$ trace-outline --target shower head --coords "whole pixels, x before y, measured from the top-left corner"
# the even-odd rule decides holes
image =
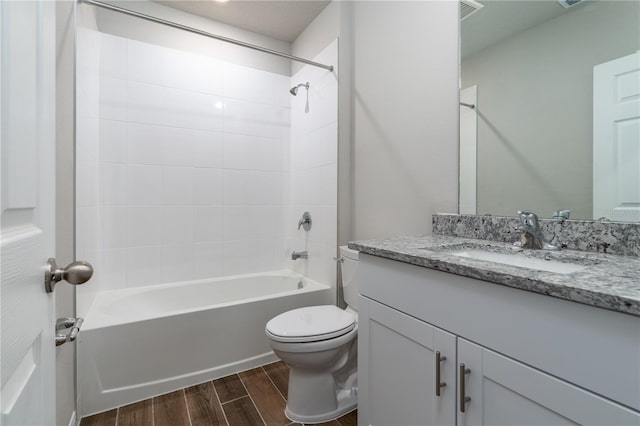
[[[310,85],[308,81],[307,83],[302,83],[290,89],[290,93],[294,96],[296,96],[299,88],[301,87],[305,87],[308,91]]]

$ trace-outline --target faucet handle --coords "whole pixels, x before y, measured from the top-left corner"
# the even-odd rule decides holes
[[[518,210],[517,213],[520,217],[520,220],[522,224],[523,225],[528,227],[531,226],[537,229],[538,225],[538,217],[536,213],[532,211],[526,211]]]
[[[298,230],[302,227],[303,227],[305,231],[309,231],[311,227],[312,221],[310,213],[306,210],[303,214],[302,218],[299,220],[298,225]]]
[[[565,209],[559,210],[554,212],[552,218],[560,220],[561,219],[566,220],[570,219],[570,215],[571,213],[574,209],[570,208],[572,209]]]

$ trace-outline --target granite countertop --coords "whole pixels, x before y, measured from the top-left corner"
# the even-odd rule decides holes
[[[357,241],[349,242],[348,246],[363,253],[503,285],[633,315],[640,316],[640,258],[570,250],[555,252],[540,250],[526,250],[516,247],[509,243],[439,235],[400,237],[382,240]],[[566,274],[542,271],[451,255],[454,250],[477,249],[505,253],[518,252],[517,255],[582,265],[585,269]]]

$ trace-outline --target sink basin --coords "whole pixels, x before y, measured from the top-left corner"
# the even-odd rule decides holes
[[[568,274],[582,270],[587,266],[578,264],[561,262],[556,260],[550,260],[534,257],[529,257],[517,252],[499,252],[470,248],[454,251],[447,253],[455,256],[496,263],[542,271],[564,274]]]

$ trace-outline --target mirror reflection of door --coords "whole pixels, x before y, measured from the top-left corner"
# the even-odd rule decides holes
[[[461,88],[477,85],[482,91],[481,105],[477,112],[476,214],[514,216],[517,210],[534,210],[543,218],[552,218],[554,210],[573,209],[571,219],[598,219],[603,216],[612,220],[637,221],[640,217],[628,212],[635,186],[627,185],[634,180],[639,186],[637,168],[630,160],[635,156],[625,154],[624,170],[615,171],[614,175],[626,182],[621,189],[619,202],[626,203],[616,214],[594,213],[594,158],[594,67],[632,54],[640,50],[640,2],[598,0],[570,2],[539,0],[479,1],[485,5],[461,21]],[[473,172],[464,170],[469,161],[460,163],[460,212],[470,212],[462,180]],[[625,123],[625,150],[633,149],[633,125]],[[629,74],[625,84],[639,84]],[[466,151],[462,141],[461,153]]]
[[[477,87],[476,85],[460,90],[460,135],[459,158],[460,165],[459,170],[459,214],[476,214],[476,195],[477,191],[476,182],[477,142]]]
[[[594,202],[594,219],[604,217],[613,221],[640,222],[640,51],[633,54],[595,66],[593,74],[594,84],[593,92],[594,100],[593,120],[594,124],[593,144],[594,160],[593,192]]]

